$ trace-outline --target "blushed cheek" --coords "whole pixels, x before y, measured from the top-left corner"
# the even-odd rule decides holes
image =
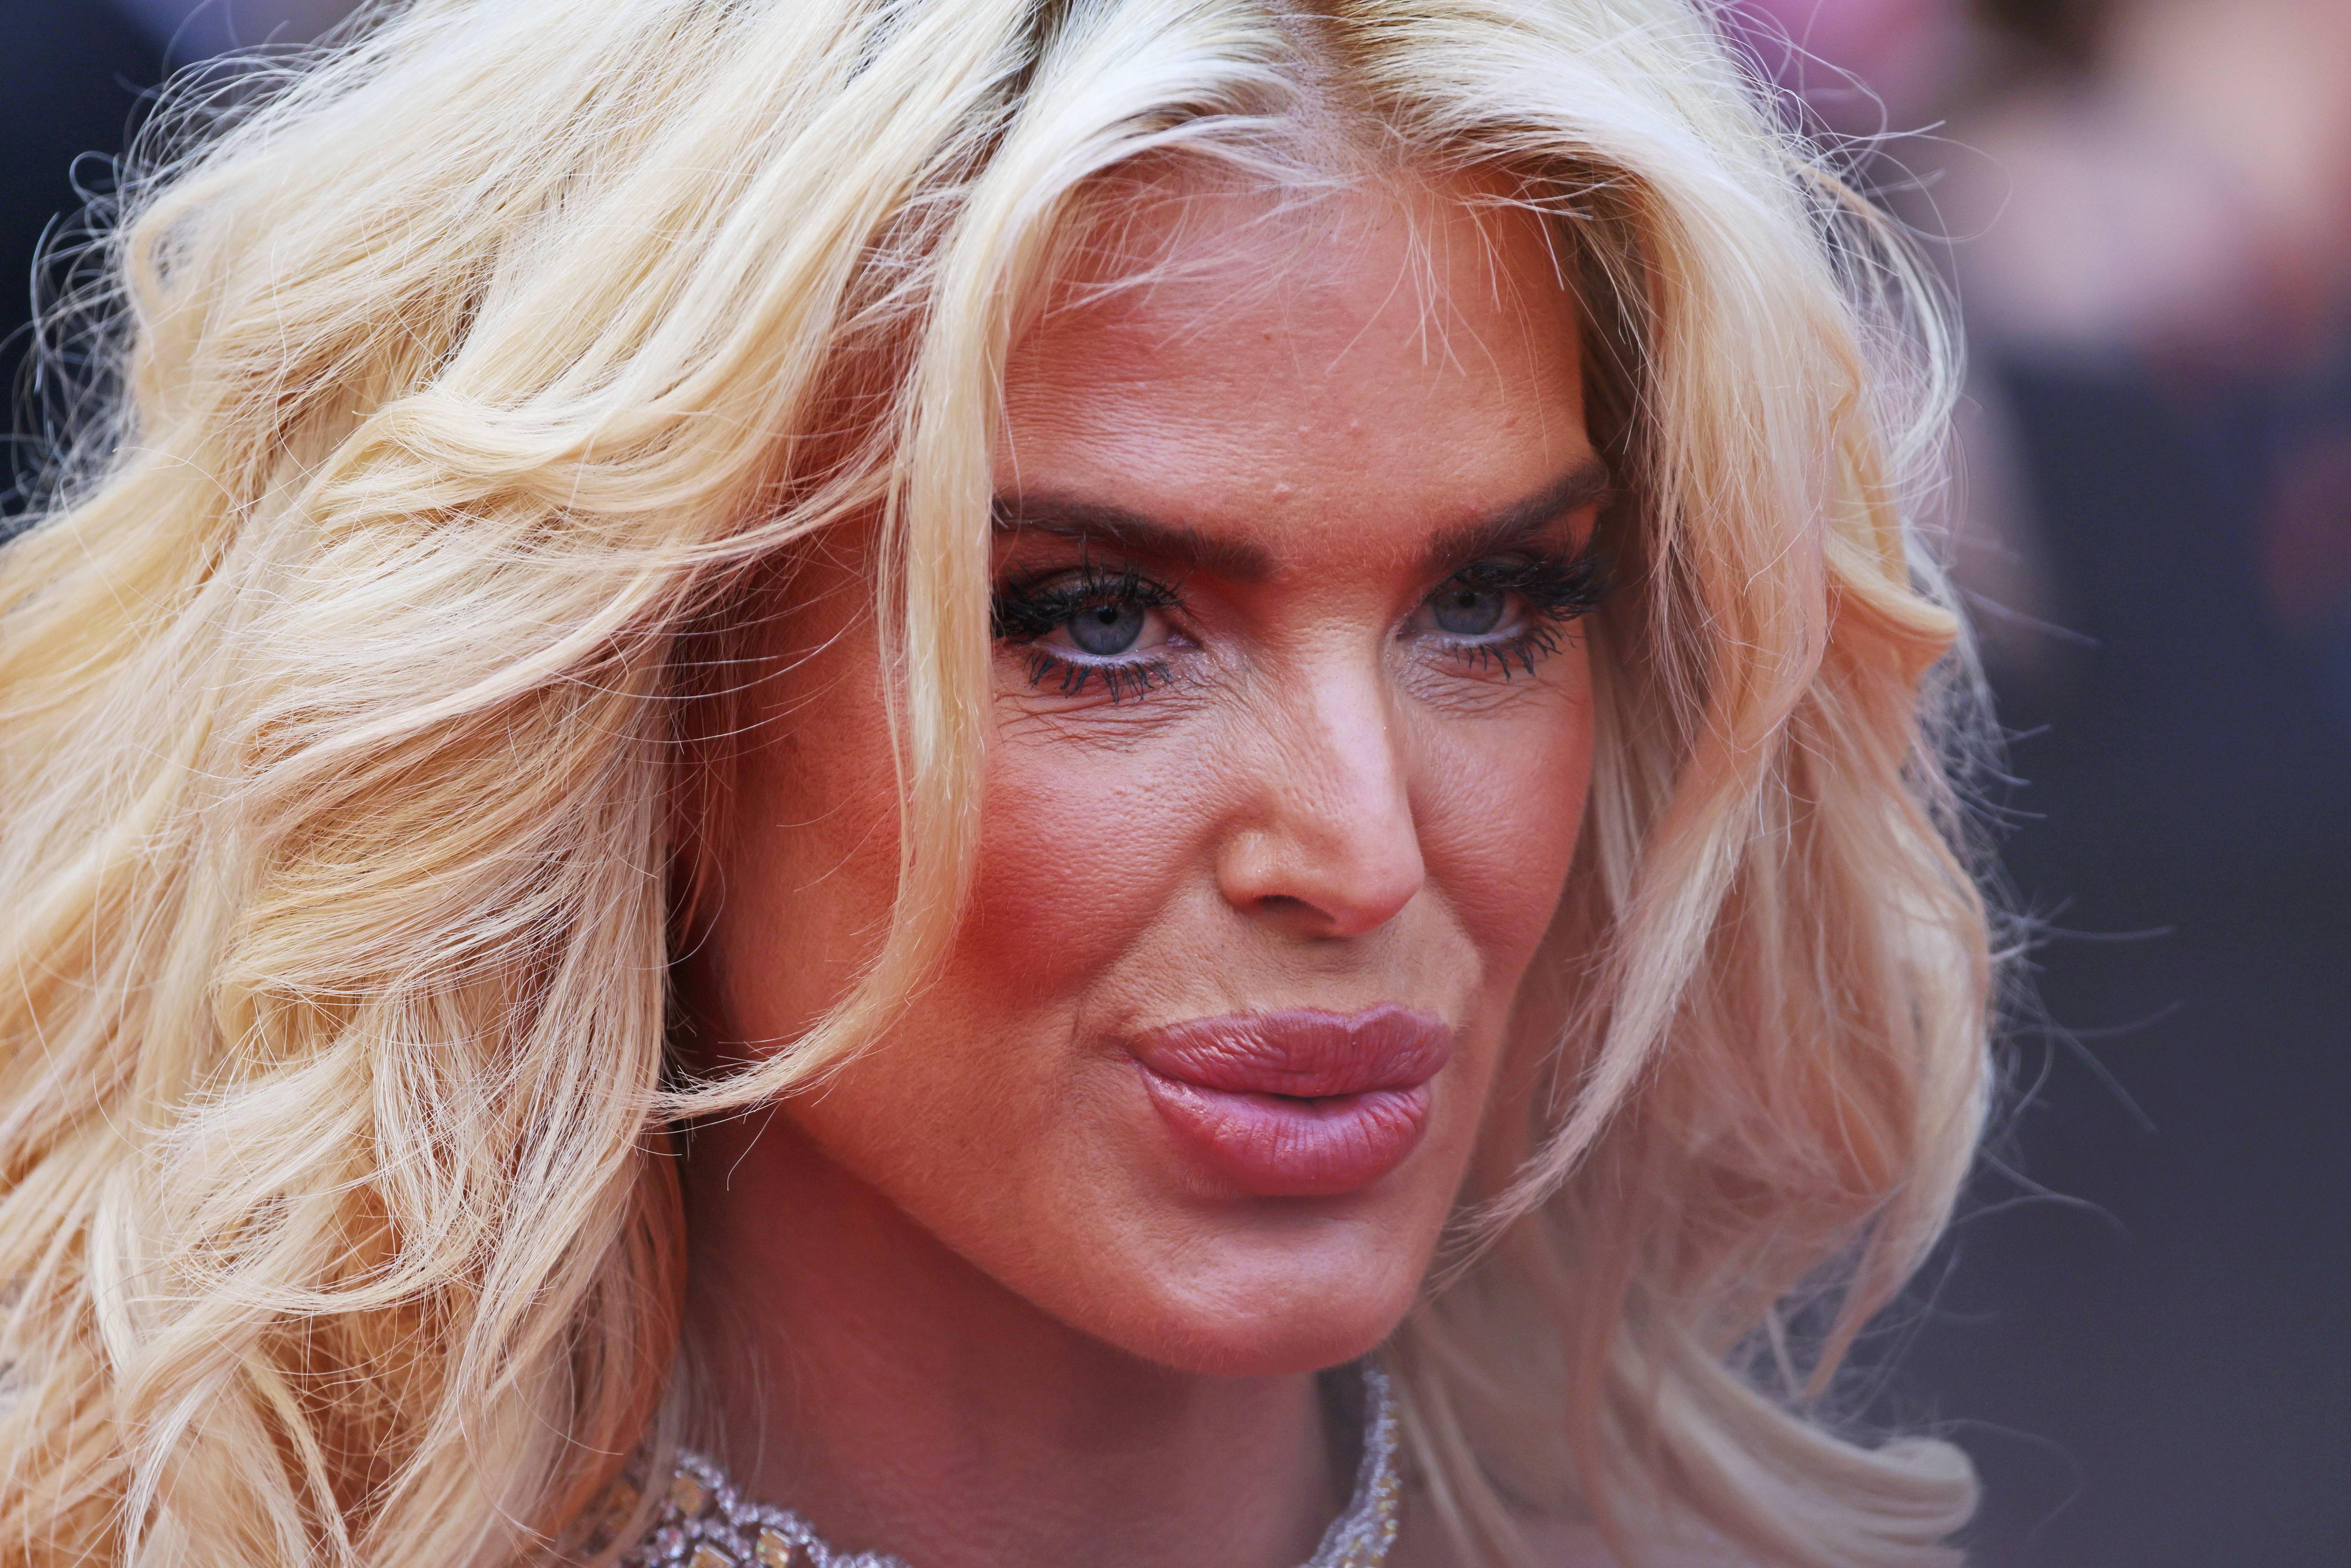
[[[1015,732],[991,751],[973,908],[952,964],[956,973],[998,989],[1006,1002],[1081,998],[1090,979],[1112,969],[1176,912],[1208,789],[1200,779],[1179,779],[1134,753],[1094,752],[1048,737],[1026,739]]]
[[[1589,706],[1580,701],[1563,706],[1552,723],[1460,735],[1431,759],[1420,817],[1424,851],[1434,883],[1440,888],[1496,980],[1514,982],[1552,923],[1579,841],[1592,759]]]

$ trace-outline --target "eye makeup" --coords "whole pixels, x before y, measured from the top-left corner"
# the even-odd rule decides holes
[[[1171,662],[1160,650],[1190,646],[1166,624],[1166,615],[1184,607],[1180,586],[1164,582],[1126,561],[1113,569],[1091,560],[1012,577],[998,588],[992,606],[992,630],[998,643],[1019,653],[1029,685],[1065,698],[1097,693],[1116,704],[1161,689],[1175,677]],[[1397,633],[1469,674],[1515,678],[1561,649],[1568,624],[1599,607],[1609,589],[1605,559],[1593,541],[1573,551],[1529,546],[1477,559],[1457,568],[1409,614]]]
[[[1593,539],[1573,552],[1531,549],[1479,559],[1458,570],[1431,593],[1407,623],[1407,629],[1439,642],[1471,668],[1512,678],[1514,669],[1531,675],[1541,660],[1558,651],[1567,624],[1600,607],[1610,588],[1605,559]]]
[[[990,613],[995,638],[1022,650],[1031,686],[1052,686],[1061,696],[1080,696],[1094,685],[1114,704],[1165,685],[1173,674],[1165,658],[1134,655],[1134,650],[1165,645],[1143,643],[1156,618],[1182,603],[1176,590],[1144,576],[1130,563],[1109,572],[1089,560],[1074,569],[1061,569],[1013,579],[998,588]],[[1067,633],[1066,645],[1045,643],[1057,632]]]

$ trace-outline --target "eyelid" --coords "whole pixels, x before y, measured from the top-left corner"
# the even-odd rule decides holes
[[[1183,601],[1177,590],[1144,575],[1131,562],[1123,563],[1115,573],[1104,572],[1095,562],[1083,561],[1072,565],[1050,568],[1010,579],[995,589],[991,607],[992,633],[997,637],[1029,643],[1049,634],[1077,610],[1114,598],[1160,611],[1178,608]]]
[[[1090,559],[1009,579],[994,591],[991,611],[992,632],[998,641],[1019,648],[1028,663],[1029,686],[1040,689],[1058,683],[1061,697],[1081,697],[1094,682],[1114,707],[1128,697],[1139,699],[1173,678],[1164,643],[1112,655],[1091,654],[1079,648],[1057,646],[1045,640],[1071,622],[1077,612],[1108,601],[1123,601],[1155,612],[1178,608],[1183,601],[1173,588],[1144,575],[1129,561],[1111,574]]]
[[[1546,613],[1562,609],[1577,615],[1597,608],[1611,590],[1606,559],[1594,538],[1588,538],[1574,549],[1552,550],[1533,547],[1507,553],[1494,552],[1457,566],[1430,591],[1431,598],[1447,583],[1462,581],[1481,589],[1512,591],[1524,595],[1534,608]]]
[[[1163,594],[1176,592],[1181,580],[1172,584],[1131,558],[1121,558],[1114,567],[1089,556],[1076,560],[1014,572],[1005,577],[993,591],[998,597],[1033,592],[1061,585],[1066,580],[1077,581],[1092,591],[1124,589]]]

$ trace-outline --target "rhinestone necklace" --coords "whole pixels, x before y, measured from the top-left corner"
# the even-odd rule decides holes
[[[829,1545],[796,1511],[744,1500],[721,1467],[700,1454],[682,1450],[653,1528],[619,1563],[619,1568],[909,1568],[900,1558],[873,1552],[846,1552]],[[1349,1504],[1326,1530],[1313,1556],[1301,1568],[1382,1568],[1399,1529],[1395,1399],[1386,1375],[1368,1359],[1359,1364],[1364,1409],[1362,1457]],[[606,1519],[617,1525],[635,1511],[640,1494],[623,1481],[609,1502]]]

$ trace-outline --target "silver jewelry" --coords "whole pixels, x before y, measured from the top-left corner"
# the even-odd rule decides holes
[[[719,1466],[701,1454],[681,1450],[664,1500],[650,1531],[620,1561],[621,1568],[909,1568],[900,1558],[873,1552],[845,1552],[826,1543],[805,1520],[790,1510],[746,1501]],[[1360,1364],[1364,1412],[1362,1456],[1351,1498],[1343,1512],[1328,1526],[1313,1556],[1302,1568],[1381,1568],[1398,1531],[1397,1418],[1390,1380],[1368,1359]],[[608,1506],[607,1518],[616,1526],[635,1511],[639,1497],[625,1482]]]

